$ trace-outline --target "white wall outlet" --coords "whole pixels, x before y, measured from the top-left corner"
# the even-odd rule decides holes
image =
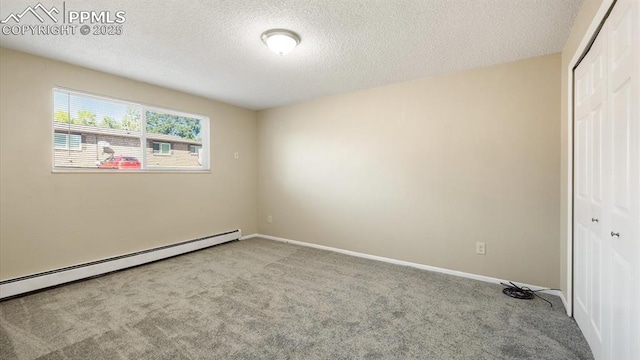
[[[235,159],[239,159],[239,152],[234,152],[234,157]]]
[[[477,242],[476,245],[476,254],[485,255],[486,253],[486,244],[483,242]]]
[[[267,217],[267,221],[268,223],[272,223],[273,220],[271,215],[268,215]]]

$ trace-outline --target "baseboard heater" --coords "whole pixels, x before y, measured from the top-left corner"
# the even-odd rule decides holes
[[[13,297],[38,290],[104,274],[127,268],[136,266],[190,252],[227,242],[237,240],[241,237],[241,230],[235,230],[206,237],[173,244],[91,262],[6,280],[0,281],[0,300]]]

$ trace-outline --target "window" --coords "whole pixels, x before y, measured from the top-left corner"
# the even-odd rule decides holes
[[[208,149],[209,145],[209,121],[207,117],[184,113],[172,110],[81,93],[58,88],[53,88],[53,170],[94,169],[99,171],[130,170],[200,171],[209,169]]]
[[[171,144],[169,143],[164,143],[154,142],[153,145],[153,153],[157,155],[171,155]]]
[[[82,150],[82,136],[77,134],[55,133],[54,138],[55,149],[70,150]]]

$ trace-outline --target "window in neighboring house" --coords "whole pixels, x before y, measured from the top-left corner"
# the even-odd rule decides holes
[[[198,171],[209,169],[209,130],[210,120],[206,117],[187,113],[57,88],[53,88],[53,114],[52,112],[54,143],[53,170],[89,169],[132,170]],[[167,155],[163,159],[152,155]],[[197,158],[188,154],[198,154]],[[129,158],[137,161],[124,161]]]
[[[171,144],[169,143],[154,142],[153,145],[153,153],[157,155],[171,155]]]
[[[82,136],[78,134],[54,133],[54,139],[55,149],[70,150],[82,150]]]

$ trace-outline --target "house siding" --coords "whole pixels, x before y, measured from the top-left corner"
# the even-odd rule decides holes
[[[198,161],[198,155],[190,154],[189,149],[190,144],[173,142],[169,142],[171,145],[171,155],[157,154],[153,154],[153,143],[156,142],[166,142],[168,141],[147,140],[146,152],[147,160],[147,167],[195,167],[199,166]]]
[[[99,161],[104,160],[113,155],[132,156],[142,160],[140,144],[140,139],[138,138],[111,135],[93,134],[87,134],[71,132],[70,134],[76,134],[82,136],[81,150],[54,149],[54,161],[56,167],[61,168],[97,168]],[[156,167],[198,167],[198,156],[189,153],[189,146],[194,144],[174,142],[163,140],[154,140],[148,139],[146,145],[147,167],[151,168]],[[153,153],[153,142],[163,142],[171,144],[171,155],[161,155]],[[109,143],[109,147],[100,147],[97,143],[101,141]],[[66,133],[68,132],[56,131],[56,133]]]

